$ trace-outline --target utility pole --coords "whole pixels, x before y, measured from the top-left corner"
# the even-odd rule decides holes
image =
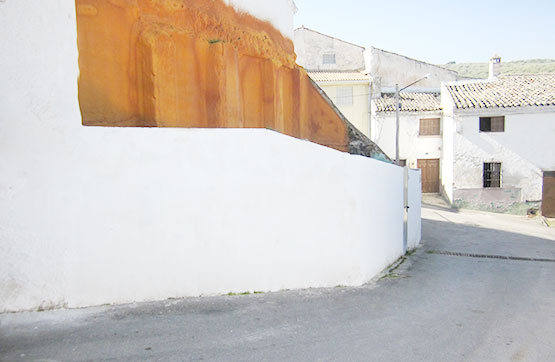
[[[396,156],[395,161],[396,165],[399,165],[400,161],[399,149],[400,127],[400,95],[399,86],[397,83],[395,86],[395,98],[396,120]]]
[[[400,92],[425,79],[427,79],[432,75],[429,73],[424,76],[424,77],[419,79],[408,85],[400,89],[398,84],[395,85],[395,99],[396,121],[396,157],[395,162],[397,166],[400,162],[399,156],[400,158],[399,152],[400,120],[400,107],[401,109],[400,100]]]

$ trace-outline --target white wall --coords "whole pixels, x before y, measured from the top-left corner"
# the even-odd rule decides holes
[[[407,212],[408,214],[407,241],[407,246],[408,250],[414,249],[418,247],[421,241],[421,211],[422,191],[421,170],[413,169],[408,169],[408,193],[407,204],[409,207]]]
[[[440,172],[441,192],[448,202],[452,204],[453,202],[453,186],[454,144],[455,131],[454,112],[454,104],[452,98],[448,95],[448,91],[444,83],[441,86],[441,104],[443,111],[442,131],[443,137],[442,154]]]
[[[294,19],[294,15],[297,10],[295,3],[291,0],[274,0],[270,1],[248,0],[224,0],[226,4],[230,4],[240,11],[246,12],[258,18],[269,22],[285,36],[292,40],[293,40]]]
[[[299,28],[294,30],[294,37],[295,51],[297,55],[297,63],[308,70],[361,70],[365,68],[363,52],[365,48],[304,28]],[[335,54],[336,58],[336,65],[323,65],[323,54]]]
[[[441,112],[401,112],[400,117],[400,134],[399,138],[400,148],[400,159],[405,159],[410,167],[417,168],[417,159],[438,159],[442,157],[443,140],[441,135],[435,136],[419,136],[420,118],[442,118]],[[372,139],[390,158],[395,159],[396,149],[396,118],[395,113],[389,112],[374,112],[372,120]]]
[[[353,156],[266,130],[108,128],[82,126],[77,98],[78,74],[74,2],[59,0],[40,2],[20,0],[0,3],[0,35],[4,49],[0,54],[0,110],[0,304],[0,312],[64,306],[74,307],[243,291],[363,284],[402,254],[403,192],[403,169],[362,156]]]
[[[324,82],[319,82],[318,84],[348,120],[360,131],[367,136],[369,136],[369,125],[370,121],[369,117],[370,113],[369,102],[369,98],[370,86],[369,82],[364,83],[344,82],[346,83],[336,82],[332,84]],[[342,105],[338,104],[338,88],[353,88],[353,101],[352,105]]]
[[[449,203],[453,203],[453,176],[454,154],[453,149],[454,145],[455,129],[453,115],[444,115],[443,120],[443,151],[440,170],[441,174],[440,180],[442,189],[441,191]]]
[[[366,71],[380,84],[382,88],[391,88],[398,84],[402,87],[424,77],[429,72],[431,75],[428,79],[420,81],[418,84],[412,87],[413,90],[419,89],[426,90],[439,90],[442,82],[453,81],[457,79],[457,73],[441,67],[409,58],[405,56],[370,47],[364,51],[364,56],[366,67]]]
[[[542,200],[543,171],[555,170],[555,155],[553,144],[555,137],[555,109],[553,113],[502,113],[476,114],[472,115],[462,114],[457,115],[455,124],[457,129],[454,139],[454,189],[481,189],[483,185],[483,162],[502,162],[502,188],[515,188],[521,190],[521,198],[518,202]],[[479,116],[505,115],[505,132],[479,132]]]

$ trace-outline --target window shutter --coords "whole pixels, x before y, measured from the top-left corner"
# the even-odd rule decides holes
[[[492,117],[491,120],[491,131],[494,132],[503,132],[506,130],[505,129],[504,125],[505,121],[504,117],[500,116],[502,117]]]
[[[441,134],[440,129],[441,131],[440,118],[431,118],[429,119],[420,119],[420,127],[419,134],[422,135],[439,135]]]

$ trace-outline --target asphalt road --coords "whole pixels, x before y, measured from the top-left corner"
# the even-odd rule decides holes
[[[456,213],[431,206],[423,210],[423,246],[396,269],[382,278],[362,287],[296,291],[254,295],[199,298],[114,307],[0,315],[0,360],[7,361],[402,361],[555,361],[555,229],[548,229],[537,219],[465,211]]]

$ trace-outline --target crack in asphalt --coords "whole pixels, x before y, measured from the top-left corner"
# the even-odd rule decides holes
[[[458,252],[444,251],[437,251],[433,250],[427,252],[430,254],[434,254],[452,256],[464,257],[477,258],[494,259],[509,260],[521,261],[542,262],[550,262],[555,263],[555,259],[543,258],[520,257],[514,256],[493,255],[487,254],[478,254]]]

